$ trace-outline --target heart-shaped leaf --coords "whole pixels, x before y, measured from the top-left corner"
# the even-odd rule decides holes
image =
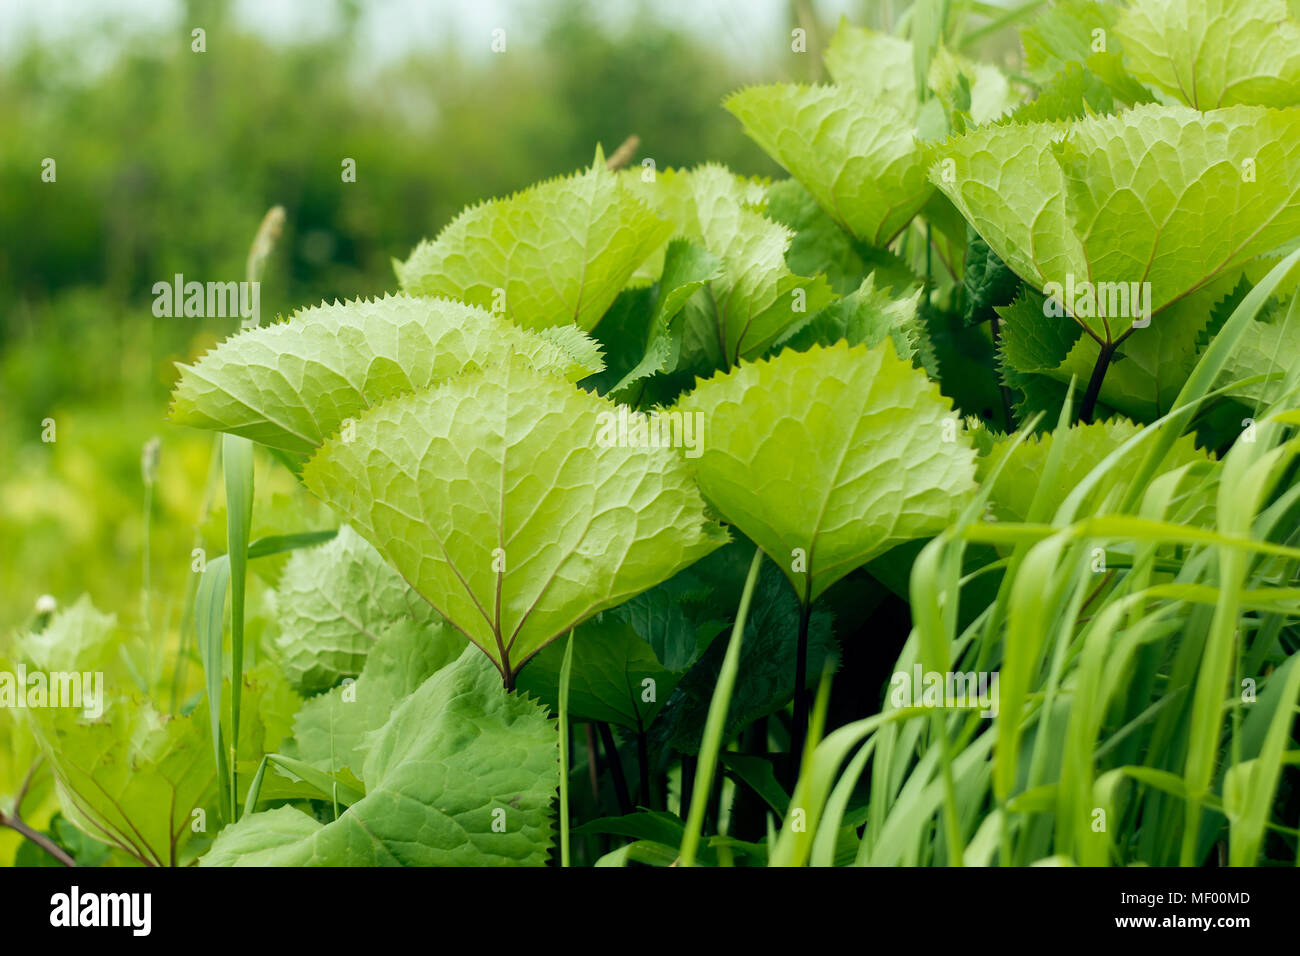
[[[786,351],[705,381],[678,402],[679,410],[703,413],[707,425],[697,471],[701,488],[722,513],[781,566],[803,602],[811,602],[839,578],[900,542],[936,533],[953,520],[974,486],[974,452],[949,402],[923,372],[897,357],[888,339],[873,349],[841,343],[804,352]]]
[[[727,538],[718,525],[705,517],[704,504],[685,464],[672,448],[638,445],[636,434],[619,435],[620,407],[632,423],[646,420],[620,406],[528,368],[516,365],[468,377],[382,405],[358,419],[354,441],[330,440],[304,468],[306,486],[347,518],[442,615],[487,653],[507,680],[536,651],[590,616],[651,587],[718,547]]]

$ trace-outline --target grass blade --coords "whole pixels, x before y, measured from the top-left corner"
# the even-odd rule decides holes
[[[233,806],[221,722],[222,688],[224,673],[223,648],[224,616],[226,592],[230,577],[228,556],[222,555],[207,563],[200,579],[194,606],[194,627],[198,649],[203,663],[212,738],[220,798],[219,806],[224,819]]]
[[[570,834],[568,781],[569,769],[568,701],[571,675],[573,650],[573,633],[571,629],[568,639],[561,668],[558,693],[559,697],[559,716],[560,778],[559,782],[561,866],[565,868],[570,867]]]
[[[756,549],[744,586],[734,626],[711,701],[703,734],[687,823],[680,850],[679,861],[682,866],[693,866],[699,846],[704,815],[712,784],[712,779],[722,742],[727,713],[737,677],[744,630],[763,557],[762,549]]]
[[[231,594],[231,756],[230,760],[231,778],[230,794],[232,820],[238,815],[234,802],[238,789],[236,775],[244,655],[245,647],[244,618],[246,590],[246,578],[254,487],[253,464],[253,446],[251,440],[226,434],[223,438],[223,460],[227,505],[227,531]]]

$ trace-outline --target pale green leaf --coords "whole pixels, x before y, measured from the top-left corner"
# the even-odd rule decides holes
[[[359,780],[366,756],[365,735],[384,726],[394,708],[436,671],[457,659],[467,645],[462,635],[444,622],[429,625],[407,619],[385,624],[356,681],[349,686],[337,687],[304,703],[294,719],[295,755],[322,770],[330,772],[350,771]]]
[[[299,311],[287,322],[241,332],[181,371],[169,417],[177,423],[229,432],[296,453],[309,454],[346,421],[391,396],[421,390],[465,372],[490,367],[517,355],[538,369],[575,381],[598,370],[590,342],[575,329],[555,343],[482,310],[446,299],[425,299],[399,295],[319,306]]]
[[[1002,72],[990,64],[970,60],[939,45],[928,68],[928,85],[953,113],[959,111],[975,124],[987,123],[1007,113],[1022,102],[1022,98]]]
[[[747,88],[729,97],[723,105],[743,122],[749,135],[809,190],[822,208],[847,232],[872,246],[887,246],[926,202],[933,189],[927,179],[922,149],[915,138],[909,116],[853,87],[779,84]]]
[[[1024,521],[1028,519],[1028,508],[1042,485],[1048,457],[1055,443],[1065,443],[1052,485],[1043,490],[1048,516],[1052,515],[1067,496],[1098,463],[1139,432],[1141,427],[1121,417],[1076,426],[1017,442],[1013,438],[998,438],[990,454],[978,460],[978,476],[982,482],[1000,466],[998,477],[990,492],[990,507],[985,520]],[[1182,436],[1162,467],[1166,471],[1192,463],[1210,464],[1211,460],[1203,451],[1197,449],[1192,436]],[[1089,500],[1099,505],[1116,486],[1124,483],[1129,477],[1124,471],[1112,469],[1090,494]]]
[[[1300,328],[1293,317],[1288,321],[1285,314],[1272,317],[1272,321],[1254,321],[1248,324],[1226,362],[1219,384],[1224,385],[1245,379],[1263,375],[1273,376],[1272,380],[1259,382],[1239,388],[1234,394],[1248,401],[1261,402],[1279,397],[1283,387],[1278,377],[1287,374],[1295,375],[1300,366]]]
[[[1112,3],[1093,0],[1065,0],[1047,5],[1033,23],[1021,28],[1019,32],[1027,66],[1037,75],[1047,77],[1057,73],[1070,64],[1085,64],[1092,56],[1118,53],[1113,29],[1123,9]]]
[[[37,669],[46,673],[59,672],[102,671],[115,659],[119,646],[114,640],[116,633],[116,616],[97,611],[88,595],[83,595],[75,602],[59,610],[41,631],[15,635],[14,648],[18,657],[24,657]]]
[[[1196,108],[1206,110],[1239,104],[1285,107],[1300,104],[1300,24],[1289,15],[1285,0],[1142,0],[1126,7],[1115,29],[1135,75]]]
[[[869,29],[850,25],[847,19],[841,19],[838,29],[823,55],[826,68],[837,85],[855,87],[874,100],[886,102],[904,113],[914,111],[919,101],[913,69],[913,49],[910,41]]]
[[[386,403],[358,420],[354,442],[329,441],[302,472],[307,486],[348,519],[436,609],[481,648],[507,677],[544,645],[592,615],[654,585],[716,548],[726,537],[705,515],[704,505],[684,463],[673,449],[617,442],[618,405],[528,368],[514,367],[465,377],[432,390]]]
[[[1004,262],[1040,291],[1057,283],[1064,310],[1104,341],[1117,341],[1140,315],[1130,295],[1128,308],[1115,309],[1119,291],[1146,282],[1151,313],[1206,285],[1231,268],[1276,247],[1300,232],[1300,112],[1241,106],[1202,114],[1184,107],[1141,106],[1120,114],[1065,124],[1032,124],[979,128],[938,148],[933,178]]]
[[[531,330],[558,325],[575,325],[588,332],[595,326],[636,269],[667,240],[672,228],[629,192],[598,156],[591,168],[570,177],[543,182],[517,194],[469,208],[444,228],[435,240],[422,242],[405,262],[396,266],[402,289],[416,295],[449,296],[485,308],[502,309],[506,317]]]
[[[185,845],[193,836],[191,814],[195,808],[204,808],[215,793],[215,776],[208,731],[200,709],[185,718],[160,715],[148,702],[116,698],[100,702],[104,709],[100,717],[86,716],[79,710],[49,707],[30,710],[30,724],[52,769],[64,815],[79,828],[97,840],[115,846],[152,865],[175,865],[185,860]]]
[[[974,487],[974,453],[949,403],[923,373],[897,357],[891,342],[872,349],[841,344],[786,352],[705,381],[678,402],[680,410],[703,413],[707,428],[697,470],[701,488],[723,515],[766,551],[788,576],[802,600],[814,599],[839,578],[900,542],[937,533],[953,519]]]
[[[368,543],[345,524],[333,540],[315,548],[295,552],[286,566],[277,591],[277,615],[281,629],[277,644],[281,667],[294,686],[308,694],[324,691],[346,677],[357,677],[368,655],[388,625],[410,618],[433,627],[434,611]]]

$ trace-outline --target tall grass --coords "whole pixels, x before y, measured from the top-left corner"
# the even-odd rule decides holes
[[[1076,863],[1086,865],[1257,864],[1269,832],[1295,843],[1294,822],[1276,819],[1277,788],[1285,767],[1298,761],[1291,744],[1300,676],[1291,624],[1300,619],[1300,486],[1295,484],[1300,370],[1292,370],[1221,461],[1172,466],[1168,454],[1206,400],[1236,386],[1213,388],[1240,333],[1300,260],[1300,251],[1281,261],[1238,307],[1193,371],[1171,412],[1107,456],[1059,503],[1049,498],[1064,443],[1054,442],[1025,522],[984,523],[982,499],[922,551],[913,568],[910,593],[914,626],[895,668],[943,672],[998,671],[1001,694],[995,718],[959,708],[892,708],[837,730],[819,744],[805,767],[791,804],[807,814],[807,832],[797,833],[787,817],[769,861],[781,865],[834,862],[850,795],[868,773],[870,803],[862,829],[848,828],[859,865]],[[1002,573],[996,598],[960,627],[964,585],[985,573]],[[972,567],[969,544],[992,544],[1003,552],[993,564]],[[984,496],[997,484],[996,472],[984,483]],[[1068,422],[1069,398],[1058,428]]]

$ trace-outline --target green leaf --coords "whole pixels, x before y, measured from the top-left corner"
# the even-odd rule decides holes
[[[97,611],[88,595],[83,594],[77,601],[57,611],[42,630],[14,635],[14,649],[19,657],[26,658],[36,669],[47,673],[101,671],[106,669],[116,657],[119,645],[114,640],[117,633],[116,616]]]
[[[364,798],[363,790],[353,785],[353,780],[346,775],[321,770],[306,762],[284,754],[272,753],[265,756],[247,796],[242,817],[253,813],[261,796],[259,788],[264,779],[263,768],[269,764],[306,788],[312,799],[328,798],[337,808],[338,804],[350,805]]]
[[[972,61],[946,48],[941,41],[942,20],[933,21],[930,26],[938,29],[926,38],[932,44],[919,59],[911,41],[855,26],[842,19],[837,31],[824,55],[826,66],[836,84],[856,88],[875,101],[889,105],[913,120],[917,118],[921,102],[918,92],[917,68],[928,87],[943,100],[950,111],[960,110],[976,123],[988,122],[1019,102],[1019,97],[1000,70],[989,64]]]
[[[621,291],[606,313],[596,335],[604,354],[605,368],[601,371],[580,381],[581,387],[592,390],[603,396],[615,397],[611,394],[616,386],[628,386],[643,380],[668,365],[670,346],[680,343],[680,333],[674,341],[666,334],[659,336],[657,350],[651,350],[650,340],[656,335],[655,320],[656,289],[651,286],[631,286]]]
[[[29,711],[30,724],[53,771],[64,815],[89,836],[122,850],[151,865],[175,865],[185,861],[185,845],[193,837],[191,812],[204,807],[215,793],[215,772],[208,736],[197,711],[188,717],[164,717],[145,701],[116,698],[105,702],[102,715],[95,719],[70,708],[35,708]]]
[[[1107,371],[1100,394],[1100,402],[1137,419],[1151,422],[1168,411],[1194,365],[1199,352],[1198,339],[1209,319],[1212,297],[1206,289],[1179,300],[1163,310],[1148,328],[1135,329],[1120,348]],[[1072,375],[1081,383],[1086,382],[1099,357],[1100,347],[1087,335],[1080,337],[1060,366],[1050,373],[1058,382],[1067,383]]]
[[[791,273],[784,260],[792,233],[755,209],[752,203],[763,201],[766,186],[741,179],[718,165],[708,165],[689,171],[665,170],[648,184],[638,178],[626,180],[644,200],[673,221],[677,236],[692,240],[721,261],[723,277],[712,280],[688,301],[678,321],[682,326],[681,366],[700,375],[743,359],[763,354],[793,323],[825,306],[834,296],[824,277],[810,278]]]
[[[1100,391],[1101,404],[1138,420],[1151,422],[1168,410],[1212,332],[1210,325],[1215,297],[1227,284],[1220,282],[1190,295],[1167,307],[1148,328],[1134,329],[1115,354]],[[1079,326],[1045,315],[1043,299],[1034,293],[1025,293],[1011,305],[997,310],[1004,320],[1000,360],[1004,382],[1028,396],[1021,407],[1022,414],[1057,409],[1072,376],[1080,383],[1087,381],[1098,358],[1100,348],[1092,338],[1080,334]]]
[[[1083,119],[1089,115],[1115,112],[1115,102],[1110,90],[1100,79],[1077,63],[1070,63],[1040,88],[1032,100],[1021,105],[1007,118],[1007,122],[1020,124]]]
[[[705,449],[697,464],[700,487],[725,516],[781,565],[803,600],[813,600],[843,575],[900,542],[937,533],[959,512],[963,498],[973,492],[974,454],[948,403],[923,373],[897,357],[890,342],[873,349],[842,343],[801,352],[788,351],[705,381],[679,402],[680,409],[702,412],[707,423]]]
[[[618,176],[606,169],[601,155],[589,169],[566,178],[544,182],[512,196],[471,207],[446,226],[434,241],[423,241],[396,270],[402,289],[416,295],[453,297],[484,308],[501,309],[506,317],[529,329],[572,324],[586,331],[593,329],[638,266],[668,239],[671,227],[622,186]]]
[[[227,511],[227,539],[229,547],[231,610],[231,696],[229,740],[233,742],[232,769],[237,774],[244,679],[244,661],[246,646],[245,617],[248,552],[251,529],[254,492],[254,459],[252,442],[245,438],[228,434],[222,436],[222,469]],[[234,818],[238,807],[232,806],[230,819]],[[237,783],[237,775],[231,779]]]
[[[980,236],[972,231],[968,241],[962,273],[962,283],[964,302],[963,320],[968,324],[975,324],[993,317],[996,307],[1008,305],[1013,301],[1020,286],[1020,281],[1013,271],[1003,263]]]
[[[636,841],[604,855],[593,864],[596,867],[626,867],[632,862],[661,867],[671,867],[678,861],[679,853],[676,847],[650,841]]]
[[[111,847],[87,835],[60,814],[56,812],[44,833],[73,859],[79,867],[98,867],[106,865],[110,859],[112,851]],[[30,840],[24,840],[17,850],[13,864],[17,867],[63,867],[62,863],[50,855],[45,850]]]
[[[907,40],[869,29],[850,25],[843,17],[835,34],[823,55],[823,60],[836,85],[856,87],[871,99],[886,102],[902,112],[914,111],[919,101],[913,67],[913,44]]]
[[[915,356],[923,332],[916,312],[921,293],[919,289],[909,297],[897,299],[875,287],[875,276],[871,275],[866,278],[857,290],[825,307],[780,344],[803,351],[815,345],[830,346],[842,340],[851,345],[863,344],[870,348],[889,338],[900,358],[911,359]]]
[[[743,782],[762,798],[775,813],[782,817],[786,815],[789,805],[789,797],[777,780],[772,757],[740,754],[732,752],[725,752],[720,755],[721,762],[731,775]]]
[[[269,535],[260,537],[250,543],[247,554],[249,560],[289,554],[303,548],[307,548],[326,543],[334,539],[338,533],[337,529],[310,531],[279,535]]]
[[[993,345],[988,331],[982,327],[965,325],[959,313],[929,305],[923,299],[921,303],[921,334],[918,338],[918,351],[922,366],[939,387],[942,393],[964,417],[974,416],[986,422],[1003,418],[997,413],[1003,399],[996,381],[990,370],[994,363]]]
[[[291,687],[279,668],[271,660],[264,660],[243,673],[242,686],[244,711],[239,728],[239,763],[241,792],[248,781],[245,775],[254,772],[264,755],[280,751],[284,742],[291,734],[295,717],[303,703],[301,696]],[[228,721],[223,728],[224,739],[232,739]]]
[[[682,323],[674,321],[688,300],[711,280],[722,278],[722,262],[698,244],[684,239],[675,239],[669,243],[664,259],[662,276],[654,287],[624,290],[606,315],[598,334],[608,360],[605,371],[583,382],[594,387],[603,395],[621,396],[634,385],[655,374],[675,371],[680,356]]]
[[[922,150],[914,137],[909,116],[852,87],[779,84],[747,88],[728,98],[723,105],[744,123],[748,135],[804,185],[839,227],[872,246],[885,247],[924,205],[932,190],[926,176]]]
[[[1218,384],[1222,385],[1260,375],[1294,374],[1300,366],[1300,333],[1293,318],[1289,322],[1281,316],[1275,316],[1272,321],[1257,320],[1248,324],[1228,358]],[[1282,388],[1281,382],[1274,380],[1242,387],[1235,392],[1236,396],[1251,402],[1262,403],[1267,398],[1278,399]]]
[[[1088,58],[1088,66],[1074,62],[1068,63],[1040,87],[1034,99],[1020,106],[999,122],[1021,124],[1083,119],[1090,115],[1115,113],[1127,105],[1156,102],[1148,89],[1121,71],[1116,58],[1109,54],[1096,54]]]
[[[1285,0],[1142,0],[1127,7],[1115,28],[1136,76],[1197,109],[1206,110],[1238,104],[1256,104],[1279,107],[1300,105],[1300,24],[1289,15]]]
[[[662,666],[649,646],[626,621],[610,610],[579,626],[573,634],[573,661],[568,704],[571,719],[611,722],[637,732],[648,727],[670,695],[680,675]],[[520,691],[534,695],[553,712],[558,712],[558,692],[561,667],[567,642],[556,641],[537,654],[520,673],[518,687]]]
[[[310,454],[343,423],[388,398],[427,388],[465,372],[490,367],[519,355],[535,368],[575,381],[600,369],[591,342],[576,329],[551,341],[479,309],[446,299],[422,299],[400,295],[374,300],[358,300],[300,310],[287,322],[246,331],[226,340],[191,366],[182,366],[169,417],[177,423],[228,432],[298,454]]]
[[[769,188],[767,214],[776,221],[794,230],[794,236],[786,255],[786,262],[790,269],[799,275],[825,275],[834,291],[847,296],[857,289],[870,273],[878,286],[901,295],[916,287],[918,280],[904,260],[888,250],[869,247],[857,242],[839,227],[797,180],[787,179],[774,184]]]
[[[667,447],[619,447],[615,432],[620,406],[533,370],[515,366],[490,373],[467,376],[427,392],[399,399],[372,410],[358,421],[354,442],[329,441],[303,471],[306,486],[349,520],[430,604],[488,654],[507,678],[542,647],[588,617],[662,581],[726,541],[725,533],[705,516],[703,502],[679,456]]]
[[[662,844],[675,846],[680,844],[684,831],[684,823],[680,818],[667,812],[645,810],[616,817],[605,817],[593,820],[575,829],[574,835],[607,834],[621,836],[637,840],[649,840]]]
[[[1140,431],[1141,427],[1121,417],[1109,420],[1077,425],[1016,443],[1013,438],[998,439],[989,455],[978,460],[978,473],[981,483],[1000,466],[1001,470],[990,492],[991,509],[985,514],[987,520],[1028,521],[1028,508],[1042,485],[1048,459],[1055,443],[1065,442],[1059,464],[1053,472],[1054,480],[1043,492],[1047,506],[1046,514],[1050,517],[1073,489],[1108,455]],[[1166,472],[1191,463],[1210,464],[1211,458],[1196,448],[1193,436],[1182,436],[1161,468]],[[1110,491],[1129,477],[1122,471],[1112,469],[1090,494],[1089,500],[1096,504],[1091,514],[1108,513],[1101,506]]]
[[[665,255],[663,272],[658,284],[655,311],[655,326],[656,330],[665,328],[695,293],[709,282],[722,277],[722,264],[720,260],[696,243],[678,239],[669,243]]]
[[[697,652],[697,640],[696,627],[681,608],[681,593],[672,584],[683,576],[679,575],[672,580],[635,596],[608,612],[628,623],[640,638],[649,645],[660,663],[670,671],[680,671],[690,664]]]
[[[1023,422],[1039,411],[1059,411],[1065,396],[1067,383],[1061,384],[1053,376],[1074,345],[1083,335],[1082,329],[1076,322],[1044,321],[1042,297],[1022,286],[1020,294],[1009,306],[995,308],[1002,320],[1000,346],[997,358],[1001,381],[1023,397],[1016,405],[1016,413]]]
[[[536,702],[504,691],[489,663],[468,648],[457,661],[437,671],[396,709],[389,720],[375,735],[363,768],[367,794],[334,821],[323,825],[299,810],[287,808],[252,814],[222,831],[201,865],[448,866],[543,865],[552,836],[550,804],[558,783],[555,727]]]
[[[1083,64],[1098,53],[1118,53],[1113,47],[1113,29],[1122,11],[1116,4],[1093,0],[1066,0],[1048,5],[1032,24],[1022,27],[1019,32],[1027,66],[1038,76],[1052,76],[1072,64]]]
[[[1116,342],[1132,325],[1139,311],[1132,304],[1119,311],[1101,283],[1149,283],[1151,313],[1206,285],[1231,268],[1280,245],[1300,231],[1300,113],[1241,106],[1202,114],[1184,107],[1141,106],[1120,114],[1072,123],[980,128],[938,148],[934,180],[1006,264],[1038,290],[1055,292],[1064,309],[1102,341]]]
[[[294,720],[295,755],[322,770],[333,772],[348,770],[359,780],[368,750],[364,743],[367,734],[384,726],[396,706],[416,690],[433,674],[459,657],[466,645],[464,638],[447,623],[422,624],[408,618],[385,623],[356,681],[312,698],[301,707]]]
[[[410,617],[420,624],[432,624],[435,612],[368,543],[345,524],[333,540],[316,548],[295,552],[287,564],[276,593],[280,634],[277,643],[281,667],[293,685],[306,694],[314,694],[336,685],[342,678],[358,676],[368,655],[387,626]]]
[[[928,67],[928,85],[945,105],[950,116],[961,113],[963,125],[988,123],[1009,112],[1023,101],[1020,94],[1012,88],[1006,76],[991,64],[972,61],[939,45]]]
[[[214,770],[218,781],[219,809],[224,819],[230,814],[235,800],[231,792],[229,760],[222,724],[222,706],[226,672],[224,653],[225,598],[230,578],[229,555],[221,555],[206,564],[199,581],[194,607],[195,640],[203,668],[208,714],[209,743],[213,750]]]

